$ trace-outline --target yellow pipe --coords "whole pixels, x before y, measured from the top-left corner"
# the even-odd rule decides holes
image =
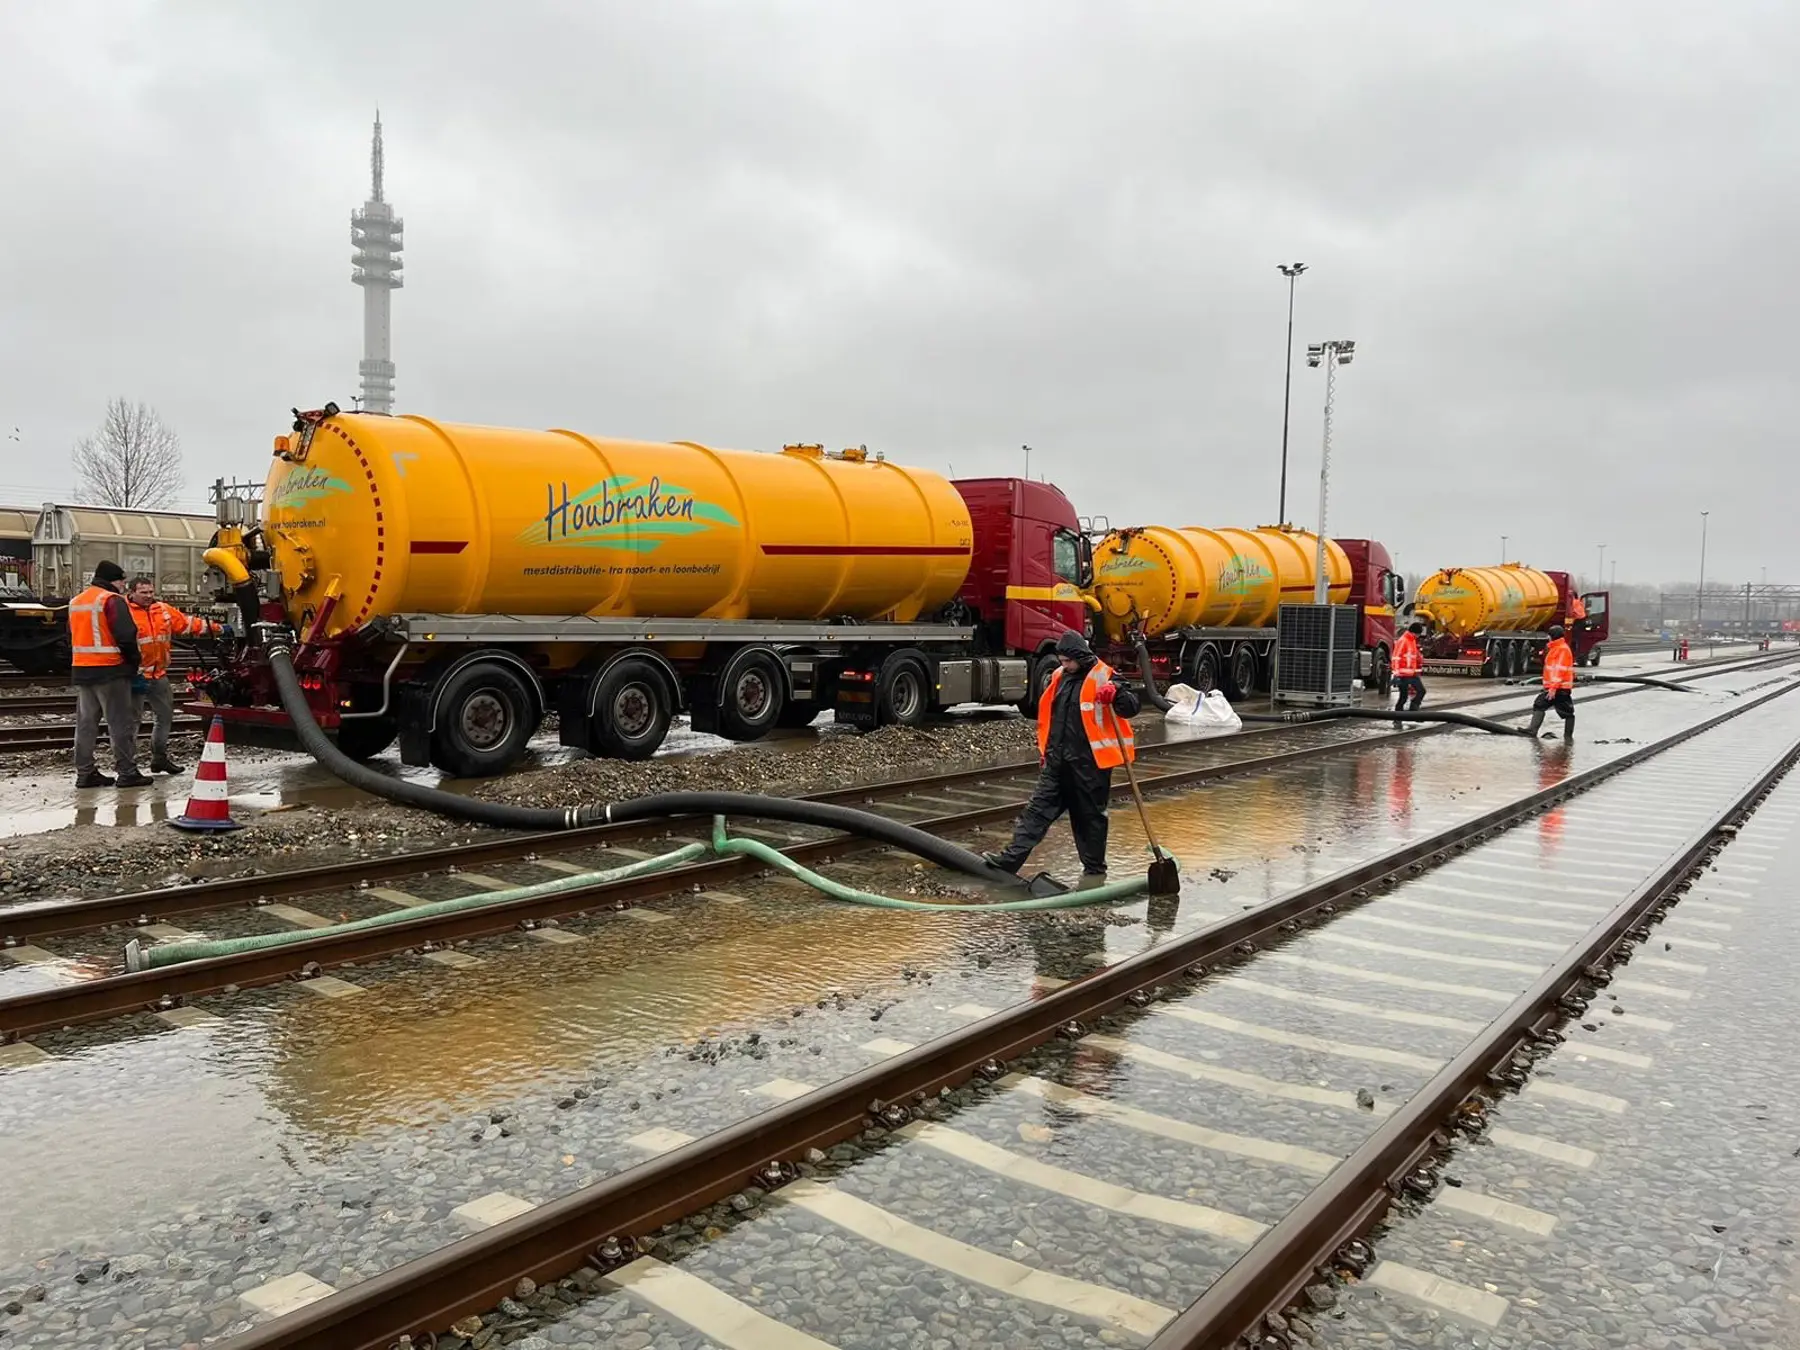
[[[248,582],[250,577],[247,567],[234,551],[224,548],[210,548],[203,553],[203,562],[218,569],[233,586],[240,585]]]

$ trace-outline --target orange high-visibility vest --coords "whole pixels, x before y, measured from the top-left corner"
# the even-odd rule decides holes
[[[116,591],[91,583],[70,602],[68,612],[71,640],[72,664],[76,667],[105,667],[123,665],[123,657],[111,629],[106,613],[107,602],[118,597]]]
[[[1398,677],[1420,676],[1423,668],[1422,657],[1417,637],[1409,631],[1400,633],[1393,650],[1392,673]]]
[[[1096,696],[1101,685],[1111,680],[1113,672],[1104,662],[1096,661],[1087,673],[1081,689],[1079,706],[1084,729],[1097,766],[1103,770],[1117,767],[1128,760],[1135,761],[1135,741],[1129,720],[1112,714],[1110,707],[1097,704]],[[1038,710],[1038,738],[1041,758],[1047,755],[1055,695],[1065,672],[1058,668],[1052,675],[1040,699]]]
[[[1569,616],[1572,621],[1578,621],[1587,618],[1587,611],[1584,603],[1579,596],[1571,596]]]
[[[216,624],[204,619],[187,615],[162,600],[153,600],[147,608],[131,603],[130,611],[138,632],[140,655],[140,673],[147,679],[161,678],[166,675],[172,652],[172,637],[177,636],[189,637],[206,635],[216,628]]]
[[[1557,638],[1550,641],[1545,652],[1543,670],[1543,686],[1548,691],[1572,690],[1575,682],[1573,653],[1566,639]]]

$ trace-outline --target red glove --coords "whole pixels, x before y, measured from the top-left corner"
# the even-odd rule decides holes
[[[1095,700],[1101,707],[1110,707],[1116,698],[1117,686],[1109,682],[1100,686],[1095,695]]]

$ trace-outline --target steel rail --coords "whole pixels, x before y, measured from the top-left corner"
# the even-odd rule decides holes
[[[1446,1122],[1458,1118],[1484,1129],[1487,1098],[1522,1085],[1531,1049],[1557,1043],[1556,1024],[1578,1019],[1630,944],[1649,936],[1642,924],[1652,911],[1669,904],[1705,858],[1735,831],[1736,823],[1800,760],[1800,742],[1794,744],[1746,791],[1679,849],[1666,866],[1610,911],[1460,1053],[1419,1090],[1152,1341],[1148,1350],[1230,1350],[1260,1331],[1255,1347],[1285,1348],[1292,1343],[1264,1320],[1289,1306],[1332,1262],[1359,1275],[1367,1266],[1367,1252],[1345,1251],[1345,1246],[1369,1231],[1405,1190],[1423,1197],[1436,1188],[1435,1168],[1449,1152]]]
[[[1305,922],[1372,898],[1376,886],[1407,880],[1458,854],[1475,841],[1618,776],[1657,755],[1793,691],[1791,684],[1462,823],[1085,976],[1035,1001],[1014,1006],[621,1172],[230,1339],[221,1350],[388,1350],[397,1343],[419,1345],[460,1316],[493,1308],[523,1276],[543,1283],[588,1263],[609,1270],[635,1255],[635,1239],[750,1185],[778,1186],[807,1148],[826,1148],[866,1129],[886,1127],[889,1106],[911,1119],[907,1104],[976,1076],[1000,1077],[1007,1061],[1061,1034],[1080,1035],[1084,1023],[1117,1010],[1133,993],[1178,979],[1205,976],[1206,963],[1296,934]]]
[[[360,883],[419,877],[436,871],[525,860],[535,855],[564,853],[669,834],[668,821],[585,827],[565,832],[506,835],[467,843],[235,878],[44,905],[0,909],[0,941],[13,944],[119,924],[147,924],[161,918],[354,887]],[[1183,771],[1179,778],[1161,774],[1143,781],[1147,787],[1187,787],[1452,730],[1444,724],[1423,724],[1395,732],[1358,737]],[[857,807],[915,793],[1037,772],[1036,761],[1023,760],[917,778],[859,785],[802,796],[796,799]],[[1252,738],[1289,733],[1306,724],[1266,726],[1226,738],[1141,743],[1140,761],[1217,745],[1230,747]],[[1766,654],[1742,665],[1689,672],[1685,678],[1693,681],[1776,663]],[[1524,696],[1518,691],[1482,695],[1440,707],[1463,706]],[[1591,696],[1585,704],[1640,691],[1621,687]],[[920,822],[920,828],[953,828],[960,816]],[[1522,709],[1498,714],[1503,717],[1523,716]],[[1113,795],[1124,796],[1128,789],[1121,783]]]
[[[261,986],[343,965],[510,931],[598,909],[622,910],[643,901],[680,892],[717,889],[765,869],[756,859],[740,856],[693,863],[654,874],[444,913],[405,918],[377,927],[306,938],[276,946],[132,973],[113,974],[0,998],[0,1044],[56,1028],[143,1011],[164,1011],[188,999],[226,990]],[[1146,788],[1185,788],[1246,771],[1263,771],[1355,746],[1380,745],[1445,729],[1439,723],[1391,735],[1281,752],[1260,758],[1158,774],[1141,780]],[[808,868],[882,847],[879,843],[854,836],[836,834],[782,848],[783,853]],[[912,822],[915,828],[941,834],[1012,819],[1025,798],[1022,792],[1012,800]],[[8,943],[18,943],[24,930],[67,906],[0,912]],[[919,782],[940,787],[946,779],[997,775],[998,770],[966,770],[928,780],[909,780],[906,791],[917,791]],[[819,796],[828,801],[869,791],[853,787]],[[103,907],[115,903],[102,900],[76,903]],[[1619,696],[1636,690],[1622,689],[1595,698]]]
[[[0,754],[69,748],[74,745],[75,723],[71,722],[8,725],[0,723]],[[206,725],[203,720],[178,714],[172,721],[172,729],[175,734],[198,732]]]

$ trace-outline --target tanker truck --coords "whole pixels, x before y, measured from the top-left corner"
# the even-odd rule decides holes
[[[1540,671],[1551,624],[1562,624],[1577,664],[1598,665],[1602,645],[1609,635],[1608,591],[1596,591],[1580,597],[1569,573],[1542,571],[1514,562],[1492,567],[1442,569],[1421,582],[1407,613],[1427,625],[1421,648],[1427,674],[1515,677]],[[1578,597],[1586,614],[1576,618]]]
[[[1318,535],[1289,526],[1264,526],[1252,530],[1149,526],[1108,531],[1094,547],[1094,627],[1104,657],[1118,668],[1136,669],[1135,643],[1144,641],[1159,685],[1178,680],[1201,690],[1221,689],[1233,699],[1269,689],[1279,604],[1312,601],[1317,575]],[[1354,604],[1359,610],[1361,676],[1384,694],[1388,688],[1396,606],[1402,601],[1402,582],[1384,545],[1375,540],[1327,539],[1325,553],[1328,598],[1332,604]]]
[[[746,742],[826,713],[857,728],[920,723],[934,711],[965,703],[1035,705],[1063,630],[1083,627],[1093,555],[1070,502],[1055,486],[1009,479],[949,480],[854,449],[832,454],[813,444],[764,453],[588,437],[573,431],[520,431],[339,410],[296,413],[291,431],[277,437],[257,521],[223,498],[209,560],[248,635],[221,668],[199,677],[201,715],[220,715],[235,742],[290,748],[296,743],[266,656],[271,638],[297,643],[293,662],[311,714],[347,755],[368,759],[398,739],[402,761],[465,778],[495,774],[518,759],[547,714],[556,713],[561,744],[628,760],[651,756],[680,712],[699,730]]]

